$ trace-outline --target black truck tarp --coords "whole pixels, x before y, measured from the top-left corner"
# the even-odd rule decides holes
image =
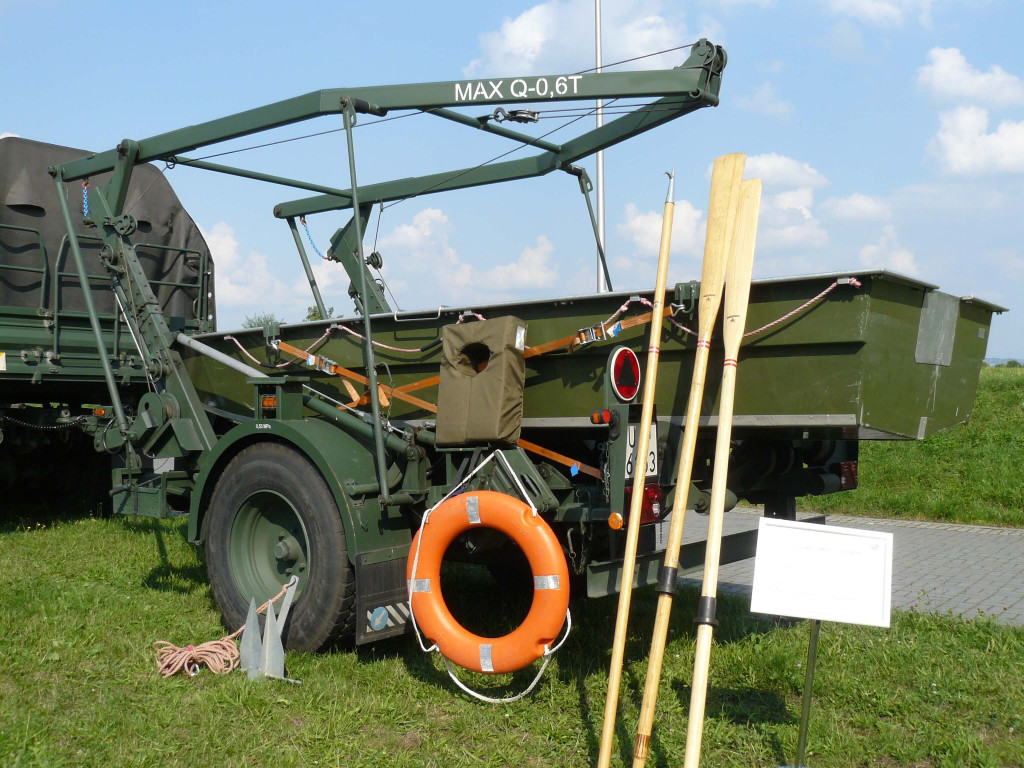
[[[0,268],[0,307],[34,308],[49,313],[55,310],[85,312],[85,305],[54,181],[47,168],[88,155],[89,151],[34,141],[18,137],[0,138]],[[163,173],[150,163],[135,167],[123,211],[137,218],[139,228],[130,238],[155,292],[165,317],[182,317],[194,328],[199,320],[199,271],[205,263],[210,271],[209,292],[213,294],[213,265],[207,245],[197,225],[183,207]],[[94,227],[85,225],[81,181],[66,183],[66,194],[99,314],[112,316],[116,306],[109,278],[98,257],[100,245]],[[109,181],[109,172],[88,180],[96,188]],[[215,318],[213,295],[207,297],[210,329]],[[189,287],[157,284],[161,282],[185,284]],[[42,273],[44,251],[46,262],[46,275]]]

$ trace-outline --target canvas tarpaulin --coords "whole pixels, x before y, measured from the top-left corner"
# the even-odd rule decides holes
[[[48,167],[83,157],[89,152],[15,137],[0,139],[0,264],[18,269],[0,268],[0,306],[35,308],[47,311],[86,311],[54,180],[48,172]],[[209,292],[213,292],[213,266],[208,247],[194,221],[184,209],[162,172],[149,163],[135,167],[123,210],[137,219],[139,228],[130,237],[150,282],[181,283],[190,286],[152,285],[164,317],[178,316],[195,323],[199,306],[198,274],[204,262],[210,271]],[[65,184],[68,203],[93,291],[98,314],[113,315],[116,306],[107,273],[100,261],[96,228],[85,225],[81,181]],[[109,181],[109,172],[88,180],[93,189]],[[207,314],[214,316],[214,299],[209,296]],[[45,247],[46,275],[42,273],[44,253],[39,242]]]

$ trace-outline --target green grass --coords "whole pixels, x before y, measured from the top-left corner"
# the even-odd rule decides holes
[[[969,422],[919,442],[862,442],[860,446],[859,488],[853,491],[821,497],[807,497],[800,502],[805,508],[841,513],[1000,526],[1024,527],[1024,484],[1021,480],[1021,469],[1024,465],[1024,368],[983,368],[973,413]]]
[[[289,673],[303,684],[248,680],[242,675],[159,678],[151,642],[162,638],[183,646],[223,635],[198,554],[184,542],[183,522],[88,518],[8,526],[0,535],[0,766],[524,766],[587,766],[596,763],[616,602],[612,597],[574,605],[575,630],[533,694],[517,704],[498,707],[477,703],[453,688],[436,656],[422,655],[411,638],[319,656],[288,654]],[[825,624],[821,636],[807,760],[814,766],[1024,766],[1024,631],[991,622],[897,612],[890,630]],[[750,614],[745,599],[723,599],[712,664],[702,766],[777,766],[791,762],[796,743],[808,625],[765,620]],[[685,591],[678,599],[670,635],[649,766],[682,765],[693,658],[695,594]],[[655,595],[645,590],[635,595],[613,765],[628,765],[644,676]],[[471,679],[494,696],[523,687],[532,677],[529,670],[510,676]],[[490,607],[488,578],[468,581],[464,599]]]

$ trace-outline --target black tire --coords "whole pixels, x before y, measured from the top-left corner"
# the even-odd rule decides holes
[[[213,594],[221,610],[225,625],[233,631],[245,622],[250,598],[254,597],[258,605],[276,594],[295,572],[301,581],[281,636],[287,649],[315,652],[353,638],[355,623],[355,577],[348,558],[344,527],[334,498],[316,467],[295,449],[276,443],[263,443],[244,448],[225,468],[213,492],[206,520],[206,561]]]

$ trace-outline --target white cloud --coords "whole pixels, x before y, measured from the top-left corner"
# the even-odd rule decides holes
[[[987,110],[973,106],[965,106],[940,115],[940,128],[929,150],[936,156],[947,173],[959,175],[980,174],[1016,173],[1024,172],[1024,121],[1016,122],[1008,120],[1001,122],[994,132],[988,132],[989,114]]]
[[[473,282],[474,272],[473,266],[460,260],[456,251],[449,243],[450,225],[448,217],[440,210],[435,208],[426,208],[415,214],[410,223],[400,225],[379,240],[379,250],[385,254],[385,263],[381,274],[390,279],[389,265],[401,265],[402,280],[388,280],[391,290],[398,292],[412,285],[418,288],[436,288],[441,302],[455,301]],[[434,292],[427,290],[427,295]]]
[[[592,0],[550,0],[528,9],[515,18],[505,18],[499,29],[482,33],[479,40],[482,55],[463,69],[464,76],[470,78],[491,75],[524,74],[548,74],[560,71],[577,71],[592,66],[594,61],[594,6]],[[623,0],[614,4],[605,4],[602,10],[602,59],[607,64],[640,56],[682,45],[702,36],[716,39],[711,33],[718,30],[715,22],[707,19],[699,32],[688,31],[680,12],[660,0]],[[642,69],[650,69],[678,65],[688,54],[685,50],[632,62],[624,66]]]
[[[532,7],[514,19],[505,18],[499,31],[484,32],[480,39],[481,48],[485,49],[487,58],[474,60],[464,70],[465,77],[472,77],[487,72],[505,72],[520,71],[514,68],[532,69],[543,52],[553,33],[560,10],[560,3],[550,3]]]
[[[828,184],[828,180],[808,163],[773,153],[748,157],[745,166],[745,177],[750,178],[761,178],[766,188],[773,188],[779,191],[764,195],[762,200],[757,244],[759,251],[767,252],[784,249],[819,248],[828,243],[829,235],[813,214],[814,200],[814,190]]]
[[[761,178],[765,186],[800,187],[818,188],[828,184],[828,180],[809,164],[784,156],[773,153],[748,157],[745,166],[745,177],[750,178]]]
[[[763,204],[769,211],[773,210],[784,213],[789,212],[795,212],[802,218],[806,220],[813,218],[811,211],[814,203],[813,199],[814,194],[812,189],[805,187],[795,189],[782,192],[765,198]]]
[[[919,21],[927,26],[930,22],[933,0],[829,0],[829,7],[834,13],[850,17],[865,23],[886,27],[898,26],[902,24],[907,13],[917,12]]]
[[[768,251],[796,248],[816,248],[825,246],[828,241],[828,234],[816,219],[811,219],[774,227],[760,227],[757,242],[758,248]]]
[[[663,213],[654,211],[641,212],[635,204],[629,203],[626,207],[624,220],[618,225],[619,235],[633,244],[636,256],[654,257],[659,253],[663,218]],[[697,254],[703,243],[703,211],[697,209],[684,199],[674,202],[672,237],[670,252],[678,254]]]
[[[766,115],[785,118],[790,116],[793,110],[792,104],[780,98],[775,92],[774,86],[769,82],[765,82],[755,90],[751,96],[741,96],[736,99],[736,105],[740,108],[753,112]]]
[[[243,257],[239,251],[239,244],[233,227],[224,222],[217,222],[210,231],[200,227],[216,266],[216,298],[218,306],[243,307],[243,311],[254,313],[268,311],[279,307],[282,301],[291,297],[292,293],[285,284],[269,272],[267,255],[252,251]]]
[[[959,49],[934,47],[928,54],[928,63],[918,69],[918,83],[939,97],[992,106],[1007,106],[1024,104],[1024,81],[996,65],[991,66],[987,72],[982,72],[972,67]]]
[[[555,247],[545,235],[539,235],[534,246],[524,248],[517,260],[508,264],[498,265],[485,273],[485,284],[494,290],[550,288],[555,284],[558,278],[558,271],[551,258]]]
[[[896,231],[893,226],[885,226],[877,244],[869,244],[860,249],[860,257],[861,265],[867,268],[883,267],[901,273],[917,277],[919,273],[914,253],[899,243]]]
[[[880,198],[857,193],[840,198],[831,198],[823,203],[823,208],[836,218],[852,220],[887,220],[891,218],[892,212],[889,203]]]
[[[384,257],[384,266],[381,271],[390,289],[404,307],[414,292],[416,307],[438,303],[457,305],[468,302],[524,299],[559,284],[559,273],[554,254],[554,246],[548,237],[539,234],[533,245],[524,246],[516,258],[508,262],[483,266],[463,260],[451,243],[453,227],[447,215],[438,208],[426,208],[415,214],[410,222],[400,225],[379,239],[379,249]]]
[[[0,139],[2,139],[10,137],[20,137],[19,135],[14,133],[8,132],[0,132]]]

